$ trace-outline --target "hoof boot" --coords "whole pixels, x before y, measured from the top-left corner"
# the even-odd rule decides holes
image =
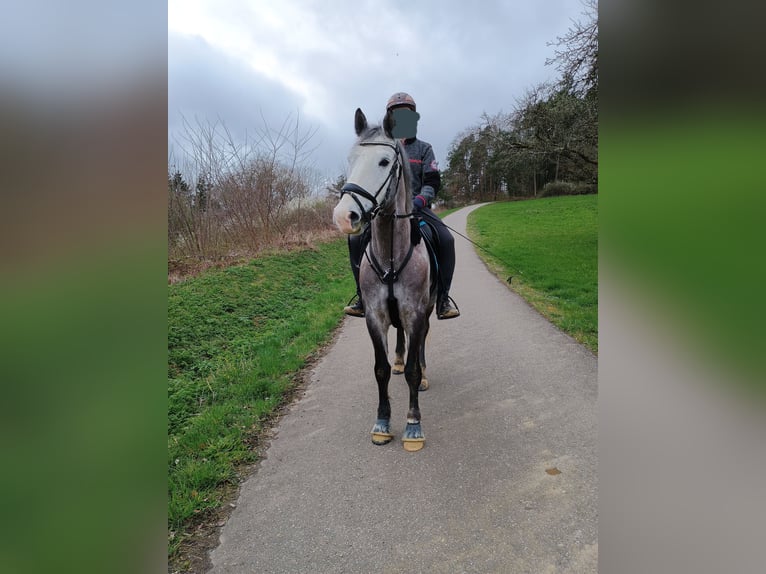
[[[403,447],[406,451],[411,452],[416,452],[422,449],[426,440],[424,439],[413,440],[403,439]]]
[[[390,431],[390,425],[388,420],[380,419],[376,421],[376,422],[371,432],[373,444],[380,445],[385,445],[392,441],[393,435]]]
[[[406,427],[404,435],[402,439],[404,449],[409,452],[416,452],[422,449],[425,442],[425,438],[420,423],[408,423]]]

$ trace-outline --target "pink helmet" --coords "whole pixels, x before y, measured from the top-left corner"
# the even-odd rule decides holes
[[[411,106],[414,111],[416,109],[416,105],[414,99],[408,94],[404,92],[397,92],[390,97],[387,103],[386,109],[389,110],[395,107],[402,106]]]

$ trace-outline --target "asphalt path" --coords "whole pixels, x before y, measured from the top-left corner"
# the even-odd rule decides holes
[[[553,326],[486,269],[471,244],[456,235],[457,266],[451,292],[462,313],[459,318],[439,322],[433,316],[427,350],[429,389],[419,395],[426,445],[420,452],[405,452],[400,441],[406,420],[408,390],[403,376],[392,376],[391,389],[393,443],[376,447],[369,439],[377,408],[377,389],[373,372],[373,352],[363,319],[347,317],[333,345],[314,369],[305,393],[279,422],[273,440],[255,473],[242,485],[236,507],[221,533],[220,544],[210,555],[213,573],[535,573],[595,573],[597,569],[597,359],[593,354]],[[446,217],[447,224],[464,234],[467,215],[479,206],[470,206]],[[392,355],[395,333],[388,336]]]

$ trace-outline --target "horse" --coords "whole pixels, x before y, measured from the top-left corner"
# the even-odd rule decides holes
[[[374,371],[379,393],[377,416],[371,434],[374,445],[385,445],[393,440],[390,424],[391,411],[388,388],[392,368],[388,360],[388,329],[393,325],[397,330],[394,372],[403,372],[409,388],[409,408],[402,440],[404,449],[411,452],[420,451],[425,443],[418,400],[418,391],[429,388],[425,374],[425,343],[429,328],[429,318],[435,305],[436,287],[427,250],[414,215],[410,182],[409,163],[401,143],[392,136],[394,122],[391,112],[387,113],[381,125],[370,126],[362,110],[356,109],[354,123],[357,140],[351,148],[346,184],[340,189],[341,197],[333,212],[334,223],[340,231],[350,235],[359,234],[369,225],[370,240],[360,266],[359,285],[365,309],[366,326],[372,342],[375,358]]]

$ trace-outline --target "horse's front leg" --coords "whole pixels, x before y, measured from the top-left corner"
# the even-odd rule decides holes
[[[428,318],[426,318],[426,323],[424,339],[420,349],[420,353],[421,377],[421,382],[419,388],[420,391],[428,390],[429,384],[427,377],[427,366],[425,352],[428,338],[428,334],[430,327]]]
[[[375,357],[375,363],[374,370],[379,392],[379,402],[376,422],[371,432],[372,436],[372,442],[377,445],[383,445],[389,443],[393,439],[393,435],[390,430],[390,421],[391,413],[390,402],[388,394],[388,386],[391,373],[391,369],[387,355],[387,347],[385,339],[385,334],[381,334],[378,330],[368,324],[368,330],[369,330],[373,345]]]
[[[398,328],[396,332],[397,335],[395,351],[395,359],[392,371],[393,374],[400,374],[404,373],[405,361],[404,357],[405,355],[405,333],[403,328]]]
[[[420,354],[425,338],[425,330],[422,324],[410,334],[405,371],[405,375],[409,388],[409,408],[407,416],[407,423],[403,438],[403,446],[405,450],[413,452],[423,449],[425,439],[421,423],[421,417],[418,399],[418,394],[422,379],[422,371],[420,363]]]

